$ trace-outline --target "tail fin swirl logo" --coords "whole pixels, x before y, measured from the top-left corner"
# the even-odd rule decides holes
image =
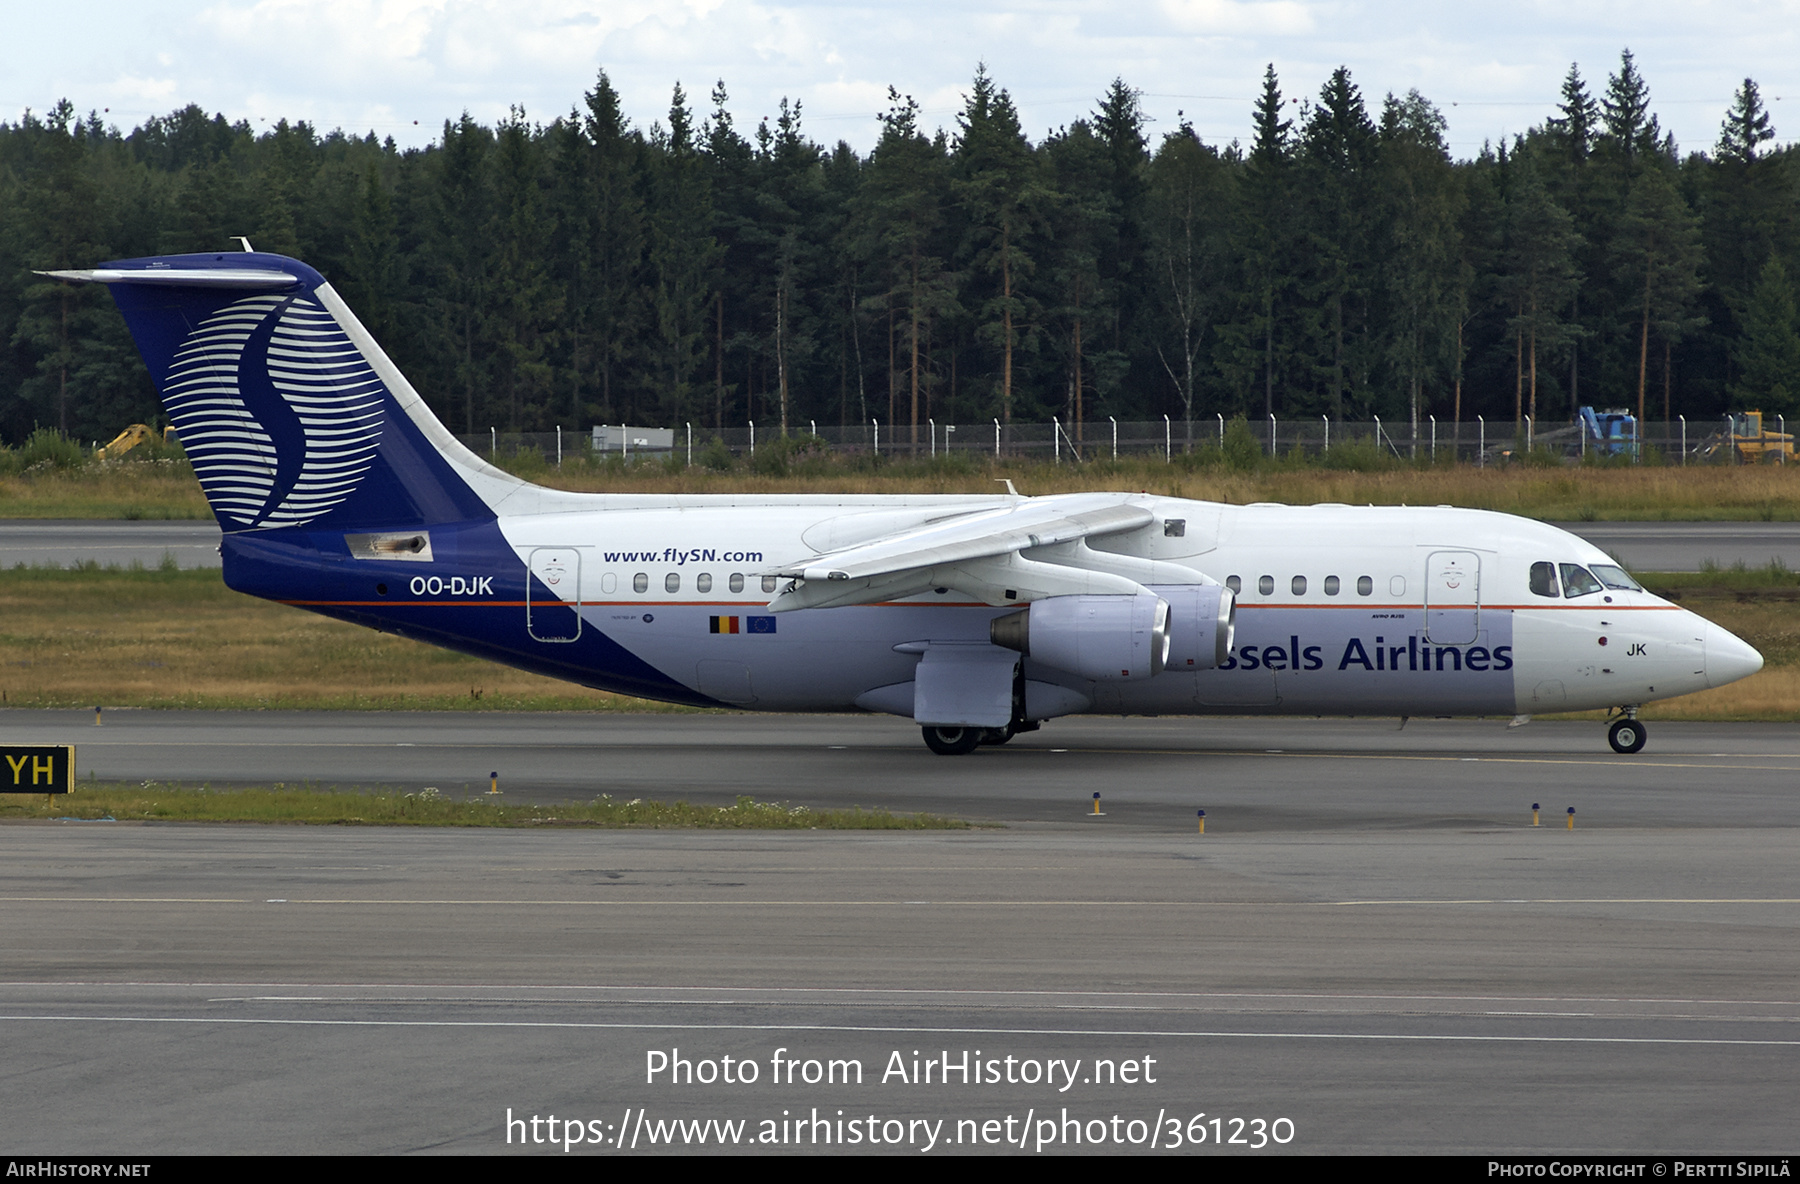
[[[382,385],[370,366],[325,308],[305,296],[260,295],[238,300],[201,321],[176,352],[164,393],[166,407],[209,499],[228,528],[298,526],[311,521],[348,499],[373,462],[383,429]]]

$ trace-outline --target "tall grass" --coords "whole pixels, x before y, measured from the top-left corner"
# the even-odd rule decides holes
[[[0,572],[0,706],[33,707],[349,708],[460,710],[620,710],[674,712],[693,710],[596,691],[232,592],[213,570],[107,570],[86,564],[74,570],[18,569]]]

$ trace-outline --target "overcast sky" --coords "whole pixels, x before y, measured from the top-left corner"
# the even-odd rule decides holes
[[[1115,76],[1140,90],[1154,140],[1185,114],[1209,143],[1248,139],[1251,107],[1265,66],[1273,62],[1287,96],[1314,97],[1333,67],[1347,64],[1374,111],[1384,93],[1417,89],[1444,110],[1457,157],[1546,119],[1572,61],[1597,95],[1629,46],[1651,88],[1653,109],[1685,150],[1710,148],[1735,90],[1747,76],[1757,79],[1783,143],[1800,136],[1800,0],[1473,1],[1457,4],[1344,0],[1036,0],[932,0],[882,5],[799,0],[152,0],[10,5],[0,46],[0,119],[65,98],[125,128],[192,102],[261,129],[282,117],[423,146],[464,110],[490,124],[516,105],[543,123],[571,109],[604,67],[640,128],[665,118],[677,80],[703,116],[715,81],[724,79],[734,116],[745,135],[786,96],[802,101],[805,130],[817,141],[871,147],[890,84],[920,101],[927,125],[951,128],[978,61],[1012,94],[1032,139],[1087,114]]]

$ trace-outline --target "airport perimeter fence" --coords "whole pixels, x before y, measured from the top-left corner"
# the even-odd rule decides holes
[[[1269,417],[1237,424],[1217,414],[1209,419],[1133,421],[1104,419],[1082,423],[949,423],[834,425],[791,422],[786,436],[814,436],[830,454],[922,459],[949,456],[1082,463],[1105,459],[1153,457],[1171,463],[1187,455],[1235,454],[1251,448],[1262,455],[1293,456],[1328,462],[1334,449],[1366,461],[1372,456],[1408,463],[1461,463],[1479,466],[1527,461],[1540,464],[1571,463],[1590,457],[1664,465],[1741,463],[1745,458],[1730,442],[1730,417],[1645,421],[1637,436],[1598,440],[1568,420],[1441,420],[1427,416],[1418,423]],[[749,459],[783,439],[780,426],[763,423],[721,429],[686,423],[667,428],[624,426],[530,433],[497,431],[457,436],[469,449],[486,458],[503,459],[534,452],[553,467],[570,458],[618,457],[631,462],[700,463],[716,439],[736,458]],[[1770,433],[1786,433],[1785,419],[1776,415],[1767,424]],[[1785,463],[1785,450],[1771,448],[1767,459]]]

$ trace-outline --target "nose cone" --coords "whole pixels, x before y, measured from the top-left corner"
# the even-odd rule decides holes
[[[1745,678],[1759,671],[1764,664],[1762,654],[1734,635],[1714,624],[1708,623],[1705,636],[1705,667],[1708,687],[1718,687]]]

